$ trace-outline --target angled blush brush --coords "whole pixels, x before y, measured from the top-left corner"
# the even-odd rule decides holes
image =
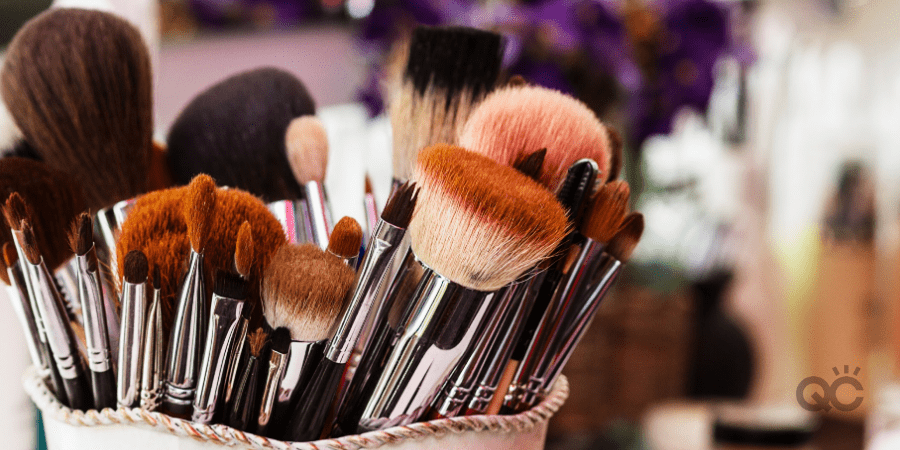
[[[90,383],[81,354],[61,296],[43,259],[31,223],[26,219],[21,222],[22,247],[37,302],[37,309],[43,323],[53,360],[61,377],[69,406],[73,409],[85,411],[92,408],[93,402]]]
[[[569,167],[577,160],[587,158],[595,161],[601,174],[600,179],[606,179],[611,172],[611,149],[610,136],[606,128],[589,108],[577,99],[557,91],[539,86],[526,85],[500,88],[488,95],[473,111],[460,132],[458,143],[508,166],[513,164],[522,152],[545,148],[547,152],[540,183],[554,190],[564,178]]]
[[[266,67],[235,74],[212,86],[192,99],[173,124],[167,138],[169,159],[173,181],[177,184],[186,184],[197,175],[203,173],[213,177],[220,185],[245,190],[267,202],[302,198],[303,190],[291,172],[285,145],[285,134],[289,124],[294,118],[315,113],[314,103],[303,83],[293,75],[280,69]]]
[[[420,196],[409,230],[412,251],[425,269],[412,298],[409,315],[361,418],[360,428],[370,430],[411,423],[422,416],[480,329],[497,291],[549,256],[565,235],[568,225],[564,210],[550,192],[517,171],[459,147],[438,145],[422,150],[417,161],[416,176]],[[433,224],[445,224],[454,227],[449,231]]]
[[[322,356],[323,348],[343,306],[343,302],[354,278],[354,272],[338,258],[321,250],[313,244],[294,245],[290,244],[279,249],[265,274],[264,281],[263,309],[266,320],[273,329],[284,328],[289,329],[291,340],[289,357],[272,410],[267,433],[277,438],[289,438],[292,427],[289,422],[295,415],[295,409],[303,407],[301,395],[309,385],[310,378]],[[328,405],[316,405],[327,410]]]
[[[69,242],[72,250],[75,254],[75,263],[77,272],[77,296],[81,306],[86,342],[88,365],[90,372],[95,407],[99,410],[106,408],[115,408],[117,402],[116,393],[116,381],[113,365],[112,349],[118,347],[118,339],[115,347],[111,347],[107,325],[108,305],[104,298],[99,269],[99,263],[94,245],[92,220],[88,213],[82,213],[76,218],[69,236]]]
[[[460,127],[480,100],[495,87],[500,70],[504,46],[503,38],[496,33],[465,27],[423,27],[413,30],[401,86],[389,103],[389,111],[393,132],[393,164],[394,188],[411,177],[418,153],[422,148],[439,143],[455,144]]]
[[[335,225],[334,230],[328,244],[326,251],[344,261],[350,268],[355,270],[357,266],[363,234],[362,229],[357,221],[351,217],[345,216]]]
[[[139,405],[141,390],[143,352],[146,333],[147,293],[146,283],[148,276],[149,265],[146,257],[140,250],[133,250],[126,256],[122,287],[122,323],[120,340],[117,400],[119,406],[131,408]]]
[[[216,205],[216,183],[207,175],[198,175],[189,186],[183,208],[190,248],[187,270],[178,296],[176,316],[169,340],[166,389],[163,405],[171,413],[182,417],[190,415],[198,380],[200,359],[203,351],[203,340],[206,335],[208,305],[205,286],[203,261],[204,249],[210,236],[213,212]]]

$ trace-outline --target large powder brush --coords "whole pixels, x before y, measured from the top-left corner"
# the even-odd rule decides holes
[[[618,166],[621,162],[613,160],[613,142],[607,129],[587,106],[575,98],[554,90],[542,87],[525,85],[506,87],[493,92],[482,101],[467,120],[459,136],[459,145],[487,156],[503,164],[512,165],[524,154],[547,148],[540,182],[551,189],[555,189],[573,163],[580,159],[589,158],[597,162],[603,180],[610,176],[614,162]]]
[[[294,118],[315,113],[315,105],[303,83],[290,73],[274,68],[260,68],[229,77],[196,96],[180,114],[172,126],[167,139],[171,174],[175,184],[187,184],[196,174],[205,173],[216,179],[219,185],[242,189],[260,197],[267,202],[301,197],[302,189],[292,174],[286,153],[285,134],[289,124]]]
[[[26,140],[51,167],[69,173],[84,190],[88,206],[94,211],[147,191],[152,135],[152,108],[151,67],[147,49],[137,29],[123,19],[108,13],[92,10],[60,8],[49,10],[33,18],[20,29],[8,48],[0,79],[2,96],[16,124],[21,130]]]

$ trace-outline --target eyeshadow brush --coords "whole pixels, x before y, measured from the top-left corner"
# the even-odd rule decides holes
[[[130,408],[138,406],[140,401],[143,353],[146,333],[147,293],[146,283],[148,276],[149,265],[146,257],[140,250],[133,250],[125,257],[125,265],[124,280],[122,284],[122,322],[119,352],[119,362],[117,400],[119,406]]]

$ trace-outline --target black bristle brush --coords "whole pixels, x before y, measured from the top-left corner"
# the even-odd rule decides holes
[[[243,189],[267,201],[299,198],[304,192],[293,176],[286,152],[285,134],[289,124],[296,117],[315,113],[315,105],[303,83],[290,73],[276,68],[260,68],[231,76],[209,88],[195,97],[180,114],[172,126],[167,139],[169,158],[173,180],[176,184],[186,184],[196,175],[204,173],[214,177],[219,185]]]

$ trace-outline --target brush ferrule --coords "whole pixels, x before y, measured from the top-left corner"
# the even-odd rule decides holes
[[[307,203],[308,209],[308,216],[311,227],[311,232],[312,242],[319,246],[323,250],[327,248],[333,224],[328,200],[323,186],[318,181],[311,181],[304,184],[304,197]]]
[[[513,401],[518,403],[513,407],[518,410],[532,404],[547,380],[546,378],[563,341],[567,322],[571,322],[573,315],[577,315],[595,275],[602,267],[605,258],[602,252],[603,244],[583,237],[576,257],[561,278],[553,293],[553,297],[518,369],[514,383],[516,387],[513,396]]]
[[[274,405],[270,415],[276,420],[281,420],[297,400],[304,387],[309,383],[315,369],[321,360],[326,343],[325,339],[320,341],[292,341],[290,347],[283,375],[278,382],[274,400]]]
[[[120,406],[133,407],[139,400],[141,385],[143,345],[145,335],[146,295],[146,283],[134,283],[124,282],[122,289],[122,322],[119,353],[119,364],[117,390],[117,401]]]
[[[342,364],[349,360],[363,330],[371,319],[373,307],[380,287],[388,271],[392,266],[392,260],[397,248],[404,238],[406,230],[392,225],[380,219],[367,246],[362,264],[357,272],[353,287],[349,291],[349,300],[345,302],[340,321],[334,330],[325,355],[329,360]]]
[[[194,399],[193,421],[200,423],[210,423],[213,419],[222,389],[229,357],[238,337],[245,301],[217,295],[213,295],[212,300],[208,331],[206,336],[205,349],[201,363],[197,388],[197,393]]]
[[[269,210],[281,224],[287,238],[287,243],[296,244],[307,242],[310,240],[308,232],[311,226],[307,222],[309,217],[303,211],[307,210],[305,200],[282,200],[273,202],[266,205]]]
[[[118,239],[121,225],[123,224],[128,214],[136,202],[136,199],[127,199],[119,202],[110,207],[104,208],[98,211],[94,218],[94,227],[97,233],[101,237],[101,242],[110,255],[116,255],[116,243]]]
[[[112,368],[108,330],[106,320],[105,304],[102,293],[94,248],[93,247],[83,255],[76,255],[75,260],[78,299],[81,306],[83,322],[85,333],[89,369],[95,372],[104,372]]]
[[[197,384],[197,378],[206,330],[206,298],[203,271],[203,255],[190,250],[188,269],[178,296],[178,304],[169,342],[165,401],[166,407],[178,414],[189,413]]]
[[[40,292],[37,289],[33,280],[33,265],[27,261],[23,248],[24,234],[21,230],[12,229],[11,232],[14,244],[18,255],[18,259],[24,279],[25,288],[35,319],[35,323],[41,342],[46,343],[48,342],[46,331],[38,306]]]
[[[412,297],[413,306],[410,313],[376,385],[374,392],[364,410],[360,422],[360,428],[371,430],[412,423],[421,417],[446,381],[480,329],[495,293],[467,289],[427,268]]]
[[[514,302],[518,301],[529,284],[527,280],[521,280],[516,283],[501,289],[497,294],[496,300],[492,302],[486,314],[486,324],[484,328],[479,334],[475,344],[469,347],[453,374],[434,403],[439,414],[445,417],[456,417],[470,400],[482,373],[486,370],[494,355],[490,353],[498,340],[504,332],[505,321],[510,311],[515,311]]]
[[[153,289],[151,302],[148,311],[146,332],[142,350],[142,363],[140,403],[141,408],[147,411],[153,411],[158,408],[162,392],[164,363],[163,354],[163,322],[160,308],[161,294],[159,289]]]
[[[262,399],[260,403],[260,411],[257,420],[257,425],[261,430],[265,430],[271,420],[273,414],[273,410],[281,381],[283,379],[288,360],[289,353],[283,353],[273,350],[270,353],[268,368],[267,368],[265,381],[263,385]]]
[[[379,216],[377,204],[374,195],[371,193],[366,193],[364,197],[364,206],[368,235],[370,239],[374,232],[374,228],[376,227],[379,220]]]
[[[66,380],[74,380],[84,376],[82,362],[61,296],[43,260],[38,264],[28,264],[33,285],[37,294],[37,309],[45,328],[48,343],[51,350],[53,359],[61,377]]]
[[[239,369],[239,363],[244,346],[247,338],[249,323],[249,319],[245,317],[241,319],[240,327],[236,342],[229,355],[228,368],[227,370],[228,376],[225,383],[225,393],[224,400],[227,404],[231,400]],[[246,314],[246,307],[244,311]]]
[[[10,280],[10,284],[7,288],[7,294],[12,304],[13,308],[25,334],[26,342],[33,365],[41,372],[46,372],[49,366],[49,362],[45,360],[43,353],[40,350],[41,341],[37,327],[35,312],[32,307],[25,285],[24,274],[23,275],[21,264],[18,262],[12,266],[7,268],[7,272]]]

